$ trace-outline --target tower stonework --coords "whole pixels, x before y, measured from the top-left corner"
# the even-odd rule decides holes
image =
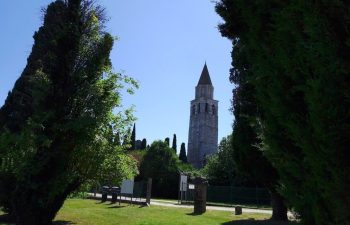
[[[202,168],[205,164],[205,157],[209,155],[217,152],[218,146],[218,101],[213,98],[214,87],[213,87],[208,70],[207,65],[205,64],[202,71],[199,81],[196,87],[195,94],[195,99],[191,101],[190,116],[189,130],[188,141],[188,162],[192,164],[196,168]]]

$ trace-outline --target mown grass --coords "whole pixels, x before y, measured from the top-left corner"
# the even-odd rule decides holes
[[[269,216],[265,214],[245,214],[238,216],[233,215],[232,212],[218,211],[208,211],[202,215],[192,215],[192,209],[153,206],[149,207],[141,207],[137,205],[133,205],[123,204],[120,206],[116,204],[104,203],[92,200],[70,199],[65,202],[65,203],[62,209],[60,210],[55,219],[54,225],[137,225],[264,225],[291,225],[291,223],[276,223],[266,220]]]

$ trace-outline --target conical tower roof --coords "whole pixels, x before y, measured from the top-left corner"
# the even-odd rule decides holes
[[[212,85],[212,84],[209,73],[206,63],[205,64],[202,71],[198,84],[199,85]]]

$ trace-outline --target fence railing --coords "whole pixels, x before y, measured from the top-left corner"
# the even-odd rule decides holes
[[[134,182],[133,195],[134,198],[146,198],[147,188],[147,182],[145,181],[136,181],[138,182]]]
[[[233,187],[231,186],[213,186],[209,185],[207,191],[207,202],[215,204],[238,205],[244,205],[258,207],[270,207],[271,203],[270,193],[266,189],[260,188]]]

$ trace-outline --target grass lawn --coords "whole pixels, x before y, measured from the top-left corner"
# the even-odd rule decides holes
[[[92,200],[71,199],[66,201],[63,207],[59,212],[55,220],[54,225],[130,225],[213,225],[264,225],[293,225],[290,223],[275,223],[266,220],[269,215],[263,214],[245,214],[238,216],[233,215],[231,212],[217,211],[208,211],[202,215],[192,215],[192,209],[153,206],[149,207],[131,206],[127,204],[123,204],[120,206],[116,204],[102,203]]]

